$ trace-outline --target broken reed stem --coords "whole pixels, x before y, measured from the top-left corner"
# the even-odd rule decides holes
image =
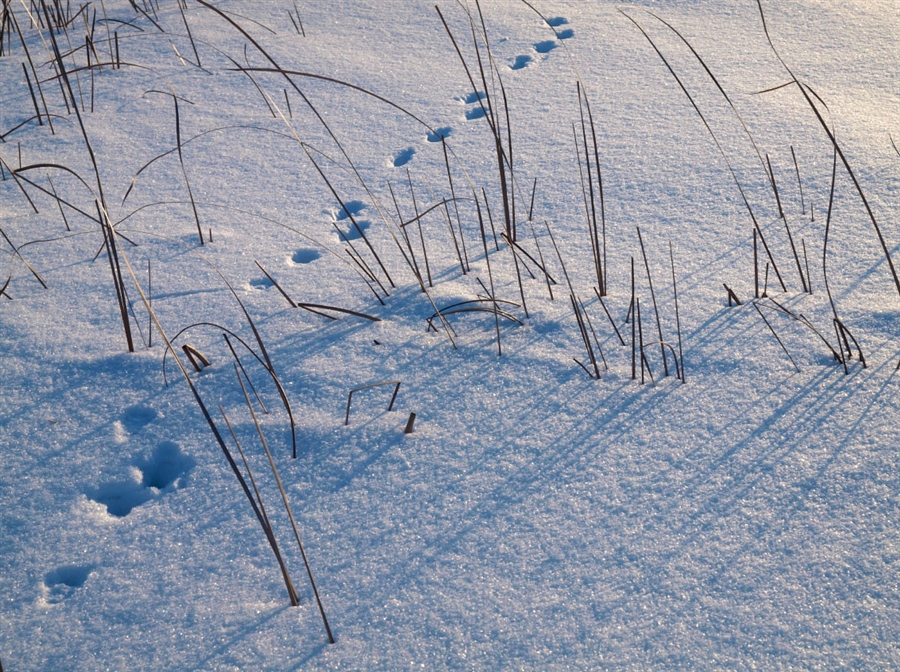
[[[349,425],[349,419],[353,394],[357,392],[387,385],[394,385],[395,387],[387,410],[389,413],[392,409],[398,393],[402,381],[384,381],[365,385],[349,390],[345,416],[345,426]]]
[[[293,515],[288,502],[286,494],[272,456],[258,420],[254,411],[242,379],[235,366],[235,371],[248,408],[256,428],[267,457],[295,536],[308,576],[330,644],[335,643],[318,591],[305,550],[301,541]]]
[[[724,288],[726,289],[728,301],[728,306],[730,307],[733,305],[732,302],[736,305],[740,306],[742,303],[737,295],[726,283],[722,283]]]
[[[22,184],[23,181],[46,193],[47,191],[25,177],[19,175],[17,171],[8,164],[0,157],[0,174],[2,174],[5,182],[5,171],[2,171],[3,166],[5,165],[11,177],[35,213],[39,212],[35,204]],[[88,218],[94,218],[90,215],[87,215]]]
[[[0,228],[0,234],[13,251],[13,255],[19,258],[19,259],[41,285],[43,289],[47,289],[48,285],[37,271],[24,257],[21,253],[20,248],[25,246],[16,247],[2,228]],[[10,279],[12,276],[12,270],[10,267]]]
[[[815,327],[809,319],[802,314],[797,314],[790,310],[780,303],[771,297],[767,297],[771,303],[775,306],[777,310],[803,325],[812,331],[825,345],[832,353],[835,359],[841,359],[841,355],[824,337]],[[840,348],[840,343],[837,347]]]
[[[197,372],[201,371],[212,364],[199,350],[189,344],[185,343],[181,346],[183,351]]]

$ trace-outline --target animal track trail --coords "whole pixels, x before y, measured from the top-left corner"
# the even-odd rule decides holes
[[[480,102],[487,99],[487,95],[482,91],[473,91],[461,96],[453,98],[467,106],[467,108],[464,112],[464,118],[469,121],[480,119],[485,116],[485,109],[486,103]]]
[[[147,457],[136,460],[130,470],[128,478],[103,483],[86,493],[88,498],[105,506],[108,514],[115,517],[124,517],[130,514],[135,508],[186,485],[187,476],[196,464],[194,459],[183,453],[179,445],[170,441],[163,441],[157,445],[156,449]]]
[[[536,42],[532,45],[535,52],[544,57],[544,61],[548,54],[555,49],[560,46],[560,41],[574,37],[574,30],[570,28],[565,28],[561,30],[557,30],[558,27],[568,24],[568,19],[560,16],[547,19],[547,24],[554,29],[556,35],[556,39],[550,40],[544,40]],[[525,68],[535,62],[535,58],[529,54],[523,54],[510,59],[508,67],[512,70],[520,70]]]

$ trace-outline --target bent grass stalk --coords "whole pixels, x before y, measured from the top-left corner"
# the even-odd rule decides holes
[[[268,517],[263,515],[246,482],[231,454],[220,432],[182,362],[178,357],[174,347],[142,288],[130,263],[127,255],[123,250],[122,260],[140,296],[143,303],[165,344],[167,352],[171,353],[181,373],[211,430],[218,444],[249,501],[256,517],[263,529],[277,559],[282,569],[288,591],[293,605],[299,604],[289,576],[284,567],[277,549],[277,545],[268,522]]]
[[[224,409],[219,405],[220,412],[237,448],[251,483],[255,497],[252,497],[239,471],[235,468],[234,470],[245,493],[251,503],[258,512],[258,518],[281,571],[288,593],[291,606],[299,606],[299,598],[274,536],[274,532],[251,469],[229,420],[226,415]],[[231,463],[236,467],[233,458],[226,452]]]
[[[329,643],[334,644],[335,640],[328,622],[306,553],[300,538],[296,523],[288,502],[286,494],[272,455],[248,395],[242,379],[235,366],[235,371],[249,411],[255,425],[277,485],[305,566],[318,608],[328,637]]]
[[[656,319],[660,344],[660,349],[664,367],[664,375],[667,376],[669,375],[666,353],[663,345],[664,341],[659,313],[647,257],[644,245],[639,227],[636,227],[646,271],[649,286]]]
[[[796,85],[832,144],[836,154],[840,159],[857,192],[875,231],[892,276],[895,287],[900,296],[900,278],[895,267],[886,241],[867,198],[857,177],[844,153],[836,139],[836,135],[828,126],[811,97],[810,93],[821,100],[809,86],[800,82],[776,49],[767,28],[761,0],[757,0],[762,26],[768,43],[774,54],[791,78],[791,83]]]

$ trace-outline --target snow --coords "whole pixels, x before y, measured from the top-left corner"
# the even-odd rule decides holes
[[[510,248],[491,234],[482,188],[498,235],[504,220],[495,144],[481,104],[432,2],[254,2],[188,3],[185,13],[202,70],[176,2],[137,3],[165,32],[124,1],[89,6],[69,27],[66,67],[86,66],[83,40],[97,10],[94,41],[104,67],[71,78],[118,245],[136,348],[129,354],[96,208],[98,181],[74,112],[68,112],[53,72],[51,34],[30,25],[28,3],[10,3],[40,77],[55,129],[31,119],[35,112],[21,66],[28,58],[14,31],[0,57],[0,227],[5,235],[0,305],[0,658],[4,670],[746,668],[884,668],[900,666],[900,475],[894,458],[898,439],[898,292],[872,222],[839,159],[827,249],[827,274],[835,309],[865,354],[842,362],[821,265],[832,172],[832,144],[796,85],[756,94],[791,81],[766,40],[756,2],[531,2],[501,0],[481,5],[494,62],[505,89],[512,135],[518,243],[554,277],[553,300],[537,264],[519,265],[527,316]],[[897,264],[900,119],[895,2],[763,2],[771,41],[798,79],[815,91]],[[580,136],[577,81],[589,99],[603,179],[609,312],[627,345],[622,347],[599,301],[572,124]],[[226,414],[247,458],[301,604],[293,608],[267,538],[173,357],[176,353],[235,460],[244,467],[219,408]],[[280,475],[336,643],[329,642],[290,523],[239,382],[225,332],[260,397],[246,390]],[[740,121],[683,41],[649,12],[675,26],[715,74],[771,165],[810,294],[806,293],[767,177]],[[788,290],[769,272],[767,298],[754,299],[753,226],[730,170],[743,188]],[[401,253],[397,207],[405,221],[450,197],[449,164],[457,203],[447,204],[460,256],[440,207],[420,219],[433,286],[427,282],[417,222],[406,226],[427,295]],[[632,258],[651,379],[632,379],[630,306]],[[465,2],[438,5],[474,76],[480,79]],[[483,312],[452,312],[426,329],[437,308],[485,297],[490,287],[510,319]],[[678,352],[679,322],[686,381],[664,375],[648,267],[664,339]],[[590,320],[601,379],[596,380],[571,307],[567,275]],[[709,122],[709,130],[649,42],[627,16],[646,30]],[[315,112],[258,47],[283,69],[333,78],[389,100],[322,78],[291,76]],[[107,28],[117,31],[122,68],[110,68]],[[265,357],[290,403],[298,448],[293,460],[291,423]],[[191,344],[211,362],[196,372],[181,348]],[[346,251],[351,244],[381,284],[368,280]],[[491,104],[499,105],[498,79],[487,72]],[[778,307],[808,318],[822,338]],[[473,188],[483,212],[486,242],[482,242]],[[135,278],[159,322],[152,327]],[[724,282],[744,303],[729,307]],[[761,285],[768,257],[759,245]],[[533,227],[527,220],[535,178]]]

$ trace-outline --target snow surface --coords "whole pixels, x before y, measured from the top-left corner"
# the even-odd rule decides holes
[[[543,274],[520,269],[527,308],[499,304],[519,321],[497,319],[487,311],[450,314],[455,347],[438,319],[426,330],[435,309],[484,296],[492,277],[496,299],[522,304],[511,250],[487,230],[490,277],[471,191],[485,189],[498,233],[503,220],[494,138],[434,4],[417,0],[241,3],[186,4],[201,70],[176,2],[137,2],[161,28],[120,0],[93,3],[68,27],[67,69],[85,65],[84,37],[97,12],[93,38],[104,68],[72,77],[121,257],[137,351],[128,352],[95,205],[100,190],[76,116],[67,112],[53,69],[50,34],[29,24],[30,3],[10,2],[42,81],[55,132],[28,119],[35,111],[22,70],[26,53],[14,32],[0,59],[0,220],[9,285],[0,301],[0,658],[4,670],[747,668],[888,668],[900,666],[900,471],[897,467],[900,301],[874,228],[846,170],[838,163],[826,267],[836,310],[866,355],[842,366],[821,268],[833,145],[795,84],[762,94],[791,80],[766,41],[755,1],[531,2],[500,0],[481,3],[493,60],[505,89],[512,140],[519,242],[556,280],[551,301]],[[900,138],[898,89],[900,13],[894,0],[764,2],[768,31],[787,67],[815,93],[897,262]],[[571,125],[579,122],[578,80],[590,99],[602,169],[608,257],[608,307],[628,346],[621,346],[600,304]],[[125,267],[125,258],[232,453],[238,454],[217,407],[221,404],[243,446],[301,601],[294,609],[259,523]],[[391,185],[404,220],[413,218],[410,179],[420,212],[451,196],[440,137],[444,135],[471,271],[463,274],[441,207],[421,219],[433,282],[426,296],[403,256]],[[645,347],[655,382],[631,379],[630,261],[633,257],[645,342],[659,339],[637,229],[641,231],[665,339],[678,349],[669,243],[673,251],[686,383],[663,375],[658,344]],[[336,642],[329,645],[304,566],[222,334],[226,329],[267,410],[252,402],[276,462]],[[830,345],[762,297],[757,304],[785,346],[783,350],[754,306],[752,223],[728,167],[743,187],[789,291],[770,274],[768,294],[791,312],[805,315]],[[771,162],[794,241],[806,254],[813,294],[805,294],[768,179],[737,117],[685,43],[650,12],[674,26],[704,58]],[[551,232],[606,359],[595,381],[572,358],[588,362]],[[476,78],[477,62],[465,5],[446,1],[439,8]],[[263,356],[241,304],[245,305],[291,405],[299,449],[293,460],[290,420],[270,375],[238,339]],[[273,67],[260,48],[284,69],[321,75],[362,87],[407,111],[333,81],[292,76],[315,112],[281,74],[237,69]],[[381,319],[332,312],[337,321],[291,306],[256,261],[295,302],[335,306]],[[645,29],[703,112],[728,161],[662,60],[628,16]],[[390,295],[358,273],[336,228],[350,240]],[[402,383],[390,412],[391,385],[357,392],[345,427],[349,390],[388,380]],[[188,342],[212,362],[197,374],[180,348]],[[122,68],[110,68],[107,29],[117,31]],[[397,287],[391,287],[352,221],[357,221]],[[193,194],[206,243],[201,247],[186,183]],[[177,95],[183,165],[179,163],[173,93]],[[501,100],[496,75],[488,85],[493,105]],[[744,301],[729,308],[724,282]],[[339,203],[311,161],[315,160],[343,202]],[[526,222],[535,178],[533,228]]]

